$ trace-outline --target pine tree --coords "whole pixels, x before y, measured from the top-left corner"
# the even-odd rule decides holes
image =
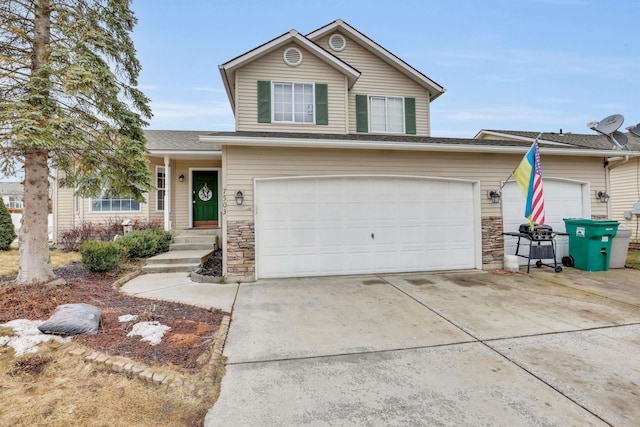
[[[74,188],[80,196],[95,196],[102,193],[110,197],[131,197],[137,201],[144,201],[144,195],[151,187],[142,127],[151,115],[147,97],[136,87],[140,67],[130,35],[137,20],[130,9],[131,0],[0,0],[0,165],[0,170],[11,175],[19,164],[24,164],[24,218],[19,234],[20,266],[17,283],[43,283],[55,278],[49,259],[47,225],[50,167],[62,171],[60,185]]]
[[[12,221],[11,216],[6,207],[0,195],[0,250],[5,251],[9,250],[11,244],[16,238],[15,228]]]

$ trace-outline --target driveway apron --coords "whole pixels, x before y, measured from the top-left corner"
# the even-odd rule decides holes
[[[502,275],[484,272],[468,272],[274,280],[241,285],[233,310],[233,318],[224,353],[229,358],[220,397],[205,419],[205,426],[240,425],[550,425],[635,425],[640,416],[640,273],[616,274],[612,285],[610,276],[568,269],[560,275],[541,270],[531,274]]]

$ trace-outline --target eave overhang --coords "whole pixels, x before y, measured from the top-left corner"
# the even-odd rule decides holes
[[[363,150],[383,150],[429,152],[483,153],[492,154],[517,154],[524,155],[530,147],[526,146],[515,146],[468,144],[455,143],[449,144],[445,142],[432,143],[426,142],[419,143],[393,142],[368,140],[318,139],[265,137],[259,138],[248,136],[226,136],[204,135],[199,138],[202,143],[210,143],[225,146],[239,146],[289,148],[340,149]],[[539,147],[542,155],[590,157],[609,157],[620,155],[620,151],[614,150],[606,150],[554,147]],[[625,152],[634,158],[640,156],[640,152]]]

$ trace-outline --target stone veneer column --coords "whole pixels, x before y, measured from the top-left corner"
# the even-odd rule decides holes
[[[255,274],[255,233],[253,221],[227,221],[227,276],[238,276],[253,277]]]
[[[491,216],[489,217],[482,217],[481,221],[482,233],[482,259],[483,269],[485,265],[489,268],[501,268],[504,260],[504,243],[502,217],[500,216]]]

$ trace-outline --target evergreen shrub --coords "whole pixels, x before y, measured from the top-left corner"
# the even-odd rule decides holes
[[[79,248],[82,258],[83,267],[88,270],[94,272],[104,272],[113,270],[118,266],[121,255],[121,248],[116,242],[89,241],[82,244]]]
[[[11,216],[6,207],[0,196],[0,250],[4,251],[8,251],[12,242],[14,241],[16,237],[15,228],[12,221]]]

